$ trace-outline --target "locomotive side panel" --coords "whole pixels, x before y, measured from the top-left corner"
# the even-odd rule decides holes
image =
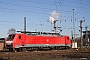
[[[28,46],[28,47],[35,47],[35,46],[55,46],[56,45],[56,46],[65,46],[66,44],[70,44],[70,43],[67,43],[69,41],[69,39],[68,40],[65,37],[61,37],[61,36],[27,36],[27,38],[26,38],[26,43],[25,44],[26,44],[26,46]],[[66,41],[67,41],[67,42]]]

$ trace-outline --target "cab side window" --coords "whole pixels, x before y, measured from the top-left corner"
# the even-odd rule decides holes
[[[19,36],[19,39],[21,39],[21,36]]]

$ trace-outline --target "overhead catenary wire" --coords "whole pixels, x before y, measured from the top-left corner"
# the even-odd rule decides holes
[[[0,3],[8,5],[19,6],[27,7],[28,8],[32,8],[30,7],[35,8],[42,9],[51,10],[55,10],[55,7],[54,9],[42,7],[38,7],[32,6],[22,5],[14,3],[15,4],[11,3],[1,2]],[[72,11],[66,11],[68,10],[64,11],[66,10],[56,10],[59,11],[70,12]]]
[[[89,3],[86,4],[88,5],[86,5],[75,14],[75,15],[79,13],[89,5]]]
[[[23,13],[28,14],[34,13],[32,14],[39,14],[37,15],[41,14],[40,15],[44,14],[45,17],[45,15],[49,15],[51,14],[44,12],[42,12],[38,13],[40,12],[35,12],[27,10],[21,10],[13,8],[1,7],[0,8],[2,10],[6,10],[12,12],[25,14]],[[33,6],[30,6],[22,4],[13,3],[1,2],[2,4],[9,5],[17,6],[21,7],[32,8],[38,9],[49,10],[54,10],[56,9],[42,7],[38,7],[31,5]],[[28,3],[36,3],[44,5],[47,4],[52,5],[56,5],[52,3],[48,3],[36,2],[28,0],[21,0],[19,1],[24,1],[25,2],[26,1]],[[61,10],[57,9],[59,11],[67,12],[70,13],[72,11],[68,10],[63,10],[59,9]],[[83,13],[82,11],[81,13],[82,9],[79,13],[78,11],[78,14],[88,14],[89,16],[89,13],[87,12]],[[71,20],[68,18],[71,18],[71,16],[64,16],[66,20]],[[63,4],[60,6],[67,6],[65,7],[69,6],[67,7],[73,7],[69,5],[63,5],[64,2],[61,2]],[[79,8],[84,9],[82,8],[86,9],[84,8],[88,9],[89,9],[89,8],[78,6],[77,8],[81,7]],[[58,7],[60,3],[59,3],[57,5]],[[60,2],[60,0],[58,1]],[[84,4],[83,2],[82,4]],[[75,13],[77,13],[76,11]],[[68,0],[68,2],[69,2],[69,1]],[[71,1],[70,0],[70,2],[71,2]],[[75,3],[76,3],[76,2],[75,1]],[[78,1],[78,3],[79,3],[79,2]],[[85,3],[85,5],[86,5],[86,4]]]
[[[16,6],[21,6],[29,8],[31,7],[34,8],[44,9],[51,10],[56,10],[54,9],[42,7],[37,7],[33,6],[23,5],[16,3],[12,3],[0,2],[2,4],[4,4]],[[58,11],[71,12],[71,11],[58,10]],[[70,7],[70,5],[65,5],[68,7]],[[86,7],[82,7],[80,8],[84,8]],[[76,7],[79,8],[81,7]],[[72,5],[71,7],[73,7]],[[89,7],[88,9],[90,9]],[[57,6],[58,6],[58,5],[57,4]],[[62,6],[63,6],[63,5],[62,4]]]
[[[29,8],[33,7],[32,8],[44,9],[50,10],[54,10],[56,9],[52,9],[43,7],[38,7],[32,6],[22,5],[14,3],[15,4],[11,3],[1,2],[0,3],[10,5],[17,6],[21,6]]]
[[[49,15],[51,14],[47,13],[49,14],[44,13],[32,12],[31,13],[28,9],[27,11],[21,10],[12,9],[0,7],[1,10],[6,10],[12,12],[25,14],[36,14],[40,15],[43,14],[48,16]],[[63,17],[69,18],[71,17],[64,16]],[[61,17],[63,16],[58,16]]]
[[[33,3],[42,4],[55,5],[56,5],[55,3],[51,3],[39,2],[28,0],[18,0],[21,1],[29,3]],[[57,4],[58,2],[60,4],[61,1],[61,4],[65,1],[66,2],[78,4],[81,4],[81,2],[80,3],[78,2],[74,2],[66,0],[61,0],[63,1],[59,0],[58,0]],[[87,5],[83,3],[82,3],[83,5]],[[68,6],[66,5],[62,5],[63,6]],[[88,2],[90,1],[86,1],[84,2]],[[70,6],[68,7],[72,7],[74,6]],[[78,8],[80,8],[79,6]],[[55,2],[55,1],[54,0],[54,2]],[[61,5],[58,5],[59,6]]]
[[[40,14],[49,15],[51,15],[44,12],[42,13],[34,12],[30,11],[32,12],[28,11],[25,11],[13,9],[5,8],[0,8],[2,9],[6,9],[12,12],[14,12],[19,13],[17,12],[22,13],[28,14],[28,12],[31,13]],[[49,8],[36,7],[32,6],[22,5],[15,3],[14,4],[12,3],[1,2],[1,3],[14,5],[14,6],[18,5],[16,6],[24,6],[28,8],[30,7],[43,9],[53,10],[55,9],[49,9],[51,8],[47,9]],[[72,12],[71,11],[59,10],[58,11],[68,12]],[[85,13],[79,13],[82,14],[87,14],[89,12]],[[68,7],[70,7],[69,5]],[[33,1],[33,3],[34,3],[34,2]],[[37,1],[37,3],[38,3],[38,2]],[[52,5],[53,5],[53,4],[52,3]],[[62,4],[62,6],[63,6],[63,5]],[[66,6],[67,6],[67,5],[66,4]],[[77,13],[77,12],[76,11],[76,13]],[[67,17],[67,16],[66,15],[66,17]]]

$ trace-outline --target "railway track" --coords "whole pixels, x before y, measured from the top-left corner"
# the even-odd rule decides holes
[[[50,59],[56,59],[67,58],[71,59],[74,58],[80,59],[81,58],[88,58],[89,60],[90,56],[90,51],[88,50],[79,50],[81,51],[77,50],[79,51],[75,50],[52,50],[50,51],[35,51],[29,52],[31,51],[25,52],[0,52],[0,59],[13,60],[31,60],[29,59],[33,60],[37,59],[38,60],[43,59],[43,58],[47,60]],[[65,59],[63,59],[63,60],[64,60]]]

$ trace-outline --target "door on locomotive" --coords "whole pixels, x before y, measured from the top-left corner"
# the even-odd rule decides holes
[[[26,35],[24,34],[17,34],[17,36],[16,40],[17,40],[15,45],[18,47],[15,47],[15,51],[18,51],[16,52],[21,51],[22,51],[26,50],[25,46],[26,42]]]
[[[24,46],[25,44],[26,36],[23,34],[19,35],[18,36],[18,37],[20,41],[19,45],[21,42],[21,46]]]

